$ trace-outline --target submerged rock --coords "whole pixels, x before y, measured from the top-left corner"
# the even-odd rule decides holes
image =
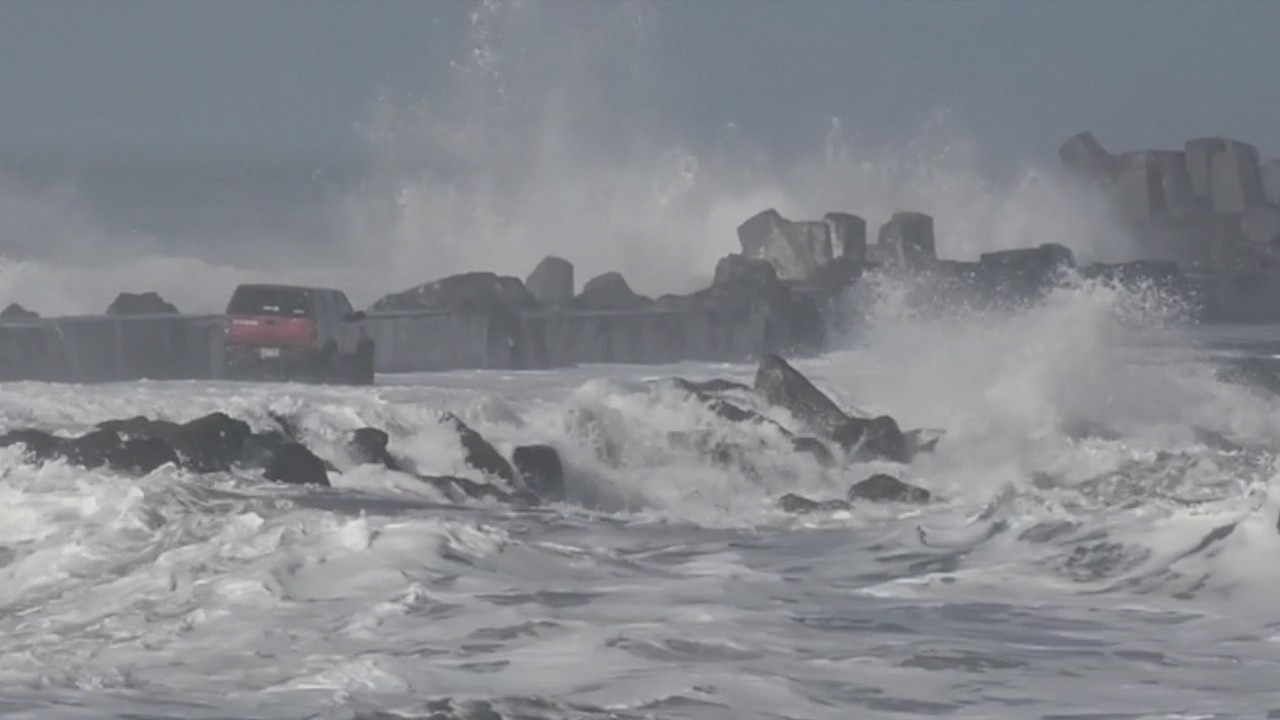
[[[357,462],[366,463],[380,464],[389,469],[398,471],[402,470],[400,464],[393,458],[388,450],[389,436],[385,431],[371,427],[363,427],[353,431],[349,447],[352,456]]]
[[[264,470],[264,477],[269,480],[291,484],[330,486],[325,464],[321,459],[300,443],[286,442],[276,449]]]
[[[906,441],[895,420],[888,416],[880,416],[871,419],[857,418],[848,418],[844,425],[838,429],[833,438],[854,459],[863,461],[881,459],[897,462],[905,462],[909,460]]]
[[[818,501],[791,493],[781,496],[777,504],[784,511],[796,514],[806,514],[814,512],[832,512],[851,509],[849,502],[837,499],[822,501]]]
[[[875,502],[899,502],[917,504],[927,503],[931,498],[931,493],[924,489],[901,481],[888,475],[876,474],[869,478],[853,485],[848,492],[849,501],[860,500],[867,500]]]
[[[512,460],[519,477],[528,490],[542,499],[556,501],[563,500],[565,496],[565,486],[564,467],[557,449],[547,445],[518,446],[513,453]]]

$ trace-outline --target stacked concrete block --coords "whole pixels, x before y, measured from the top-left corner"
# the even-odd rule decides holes
[[[937,260],[933,218],[926,214],[915,212],[896,212],[889,221],[880,228],[877,243],[880,247],[877,254],[884,263],[901,267],[917,269],[933,265]]]
[[[1238,213],[1263,202],[1262,184],[1259,159],[1257,149],[1247,143],[1220,137],[1194,139],[1186,143],[1187,166],[1191,181],[1192,193],[1207,201],[1212,211],[1216,213]]]
[[[807,280],[817,269],[833,260],[832,241],[828,224],[823,221],[794,222],[782,217],[776,210],[770,209],[757,214],[740,225],[736,231],[745,257],[756,260],[766,260],[773,265],[780,279],[787,280]]]
[[[867,241],[866,221],[860,217],[846,213],[833,212],[825,214],[822,221],[827,225],[828,236],[831,240],[833,258],[846,258],[858,262],[864,261],[866,257]]]

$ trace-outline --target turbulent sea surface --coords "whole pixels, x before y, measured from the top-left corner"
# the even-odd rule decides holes
[[[0,715],[5,717],[238,718],[1260,718],[1280,715],[1276,481],[1280,401],[1263,389],[1219,381],[1214,371],[1228,354],[1265,354],[1275,328],[1128,331],[1114,321],[1115,295],[1096,290],[1059,293],[1042,307],[1012,318],[874,322],[841,350],[796,364],[850,411],[894,414],[904,426],[946,430],[936,450],[907,467],[884,464],[825,470],[765,427],[732,425],[652,379],[727,377],[750,382],[753,366],[585,367],[553,372],[467,372],[381,377],[373,389],[264,384],[142,382],[88,387],[21,383],[0,387],[0,424],[77,432],[105,419],[145,414],[183,420],[219,409],[267,428],[273,413],[291,418],[312,447],[338,467],[327,490],[276,486],[245,476],[187,476],[165,468],[141,479],[26,462],[16,446],[0,453]],[[470,475],[457,442],[434,418],[451,409],[505,452],[520,443],[547,442],[561,450],[569,469],[567,503],[526,510],[480,502],[454,506],[410,476],[351,462],[344,452],[345,433],[364,424],[387,428],[393,450],[428,472]],[[938,501],[928,506],[858,505],[851,511],[790,516],[775,506],[781,493],[841,498],[849,485],[880,470],[928,488]],[[669,441],[668,433],[700,429],[745,446],[751,469],[719,467]]]

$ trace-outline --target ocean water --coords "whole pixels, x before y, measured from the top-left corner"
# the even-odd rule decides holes
[[[164,468],[142,478],[27,462],[18,447],[0,451],[0,716],[10,718],[384,718],[479,719],[1250,718],[1280,717],[1278,470],[1280,400],[1264,389],[1220,381],[1216,369],[1234,357],[1276,358],[1280,327],[1183,327],[1161,297],[1082,284],[1015,316],[920,317],[891,283],[875,289],[863,324],[835,330],[830,351],[795,364],[850,412],[893,415],[905,427],[943,430],[937,449],[906,466],[878,463],[823,469],[769,429],[731,424],[653,379],[753,378],[753,365],[589,366],[546,372],[381,375],[373,388],[190,382],[0,385],[0,432],[23,426],[75,434],[104,420],[141,414],[181,421],[220,409],[264,429],[283,414],[335,468],[329,489],[286,488],[241,475],[192,476]],[[438,97],[389,97],[370,110],[367,153],[357,159],[259,148],[159,147],[0,152],[0,306],[15,301],[46,315],[101,312],[118,292],[156,290],[186,312],[218,312],[239,281],[294,281],[342,286],[357,304],[456,272],[486,269],[523,276],[547,253],[577,262],[579,282],[618,269],[648,295],[699,288],[736,244],[735,226],[768,206],[799,220],[837,209],[862,214],[873,229],[900,208],[934,214],[941,256],[972,261],[980,251],[1059,241],[1085,262],[1132,259],[1136,251],[1101,208],[1049,168],[1021,167],[1000,183],[978,171],[983,155],[945,110],[903,122],[912,129],[902,145],[869,147],[835,117],[807,154],[782,158],[731,120],[708,148],[668,135],[655,120],[663,76],[652,67],[661,3],[482,3],[472,4],[455,75]],[[416,479],[348,459],[346,433],[367,424],[388,430],[392,449],[430,473],[476,476],[435,416],[451,410],[508,454],[517,444],[551,443],[568,465],[566,502],[528,510],[484,502],[453,505]],[[832,499],[874,472],[887,472],[932,491],[931,505],[859,504],[847,512],[787,515],[775,503],[785,492]],[[742,446],[745,463],[719,466],[671,438],[693,430]],[[743,396],[740,400],[792,427],[798,420]]]
[[[1280,715],[1276,556],[1280,550],[1275,493],[1280,400],[1258,388],[1219,381],[1214,372],[1228,356],[1265,355],[1280,330],[1141,324],[1116,311],[1127,298],[1101,287],[1058,292],[1041,306],[1016,316],[912,320],[888,300],[842,348],[795,364],[851,412],[894,414],[904,426],[944,430],[936,450],[907,466],[879,463],[823,469],[767,428],[730,424],[655,379],[674,377],[752,379],[753,365],[593,366],[546,372],[472,371],[381,377],[373,388],[190,382],[78,386],[20,383],[0,386],[0,426],[79,432],[102,420],[142,414],[182,420],[220,409],[266,429],[273,413],[293,419],[308,444],[337,467],[326,490],[277,486],[244,475],[191,476],[165,467],[142,479],[27,462],[16,447],[0,453],[0,712],[4,717],[237,718],[1260,718]],[[566,502],[530,510],[478,501],[455,506],[412,477],[350,461],[343,448],[347,431],[368,424],[388,429],[392,450],[428,472],[478,476],[462,462],[462,449],[434,418],[453,410],[506,453],[518,444],[546,442],[560,450],[568,469]],[[782,493],[841,498],[850,484],[881,470],[928,488],[937,501],[927,506],[860,504],[847,512],[788,515],[774,504]],[[670,440],[669,433],[696,430],[742,445],[749,466],[720,466]],[[739,399],[792,426],[798,420],[745,396]]]

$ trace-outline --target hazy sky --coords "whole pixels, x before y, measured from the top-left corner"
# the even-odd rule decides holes
[[[1221,133],[1253,142],[1268,156],[1280,155],[1280,2],[1111,2],[1076,0],[1052,2],[873,2],[674,0],[655,3],[644,60],[620,55],[618,64],[644,63],[655,115],[684,138],[709,138],[729,121],[778,146],[811,141],[834,115],[868,138],[891,138],[936,106],[947,106],[984,149],[999,156],[1048,155],[1066,135],[1090,127],[1112,149],[1177,146],[1188,137]],[[458,2],[248,0],[3,0],[0,11],[0,147],[111,143],[223,143],[340,148],[360,148],[359,128],[381,92],[390,90],[430,102],[466,39],[468,3]],[[521,41],[556,45],[580,29],[558,27]]]

